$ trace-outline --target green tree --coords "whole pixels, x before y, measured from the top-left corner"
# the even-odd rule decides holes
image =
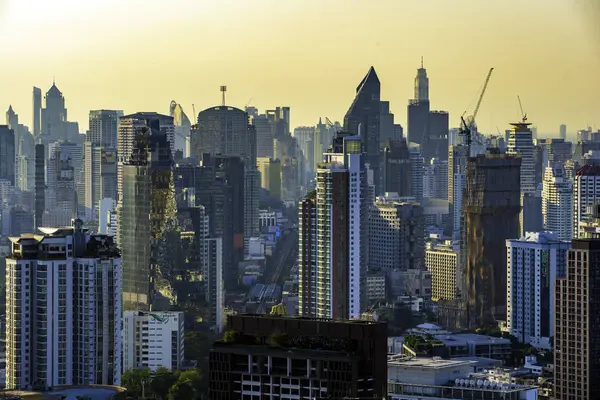
[[[160,367],[152,374],[152,378],[150,383],[150,387],[152,391],[158,398],[162,400],[166,400],[170,389],[178,380],[178,376],[172,371],[164,367]]]
[[[121,381],[121,385],[127,389],[130,396],[137,399],[145,399],[149,395],[150,371],[149,369],[132,369],[125,372],[122,376]]]
[[[202,376],[198,368],[193,370],[187,370],[180,373],[176,382],[169,390],[167,400],[177,400],[182,399],[191,400],[198,399],[202,390]]]

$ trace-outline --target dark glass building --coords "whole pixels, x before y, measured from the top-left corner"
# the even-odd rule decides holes
[[[412,166],[410,160],[410,153],[405,138],[397,140],[390,140],[384,148],[383,154],[384,176],[384,192],[397,193],[401,197],[407,197],[412,195]]]

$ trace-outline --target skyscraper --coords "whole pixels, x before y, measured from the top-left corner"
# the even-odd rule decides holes
[[[470,158],[467,165],[463,204],[464,222],[463,231],[465,248],[460,249],[466,253],[466,264],[460,267],[466,267],[464,276],[458,275],[460,293],[462,298],[467,300],[469,312],[467,326],[474,327],[491,324],[504,318],[506,314],[506,255],[505,240],[519,236],[520,192],[519,188],[521,164],[521,158],[495,153]],[[466,287],[461,286],[466,282]]]
[[[396,193],[401,197],[408,197],[413,195],[412,186],[412,171],[411,156],[407,144],[406,139],[402,138],[398,140],[390,140],[384,148],[383,153],[383,169],[384,192],[389,193]]]
[[[117,138],[119,122],[119,118],[123,116],[123,111],[119,110],[91,110],[89,114],[89,130],[86,136],[86,141],[105,148],[117,149]]]
[[[517,123],[510,123],[513,127],[510,132],[508,141],[507,154],[515,156],[520,154],[521,158],[521,181],[520,185],[522,193],[534,193],[536,189],[534,160],[532,132],[529,128],[530,123],[521,122]]]
[[[174,146],[175,150],[179,150],[188,156],[189,150],[189,142],[192,123],[184,111],[181,105],[174,101],[171,101],[170,106],[170,115],[173,119],[175,128],[175,134],[174,138],[175,142]],[[194,114],[193,118],[194,120],[198,117]]]
[[[431,158],[429,163],[424,166],[423,185],[423,197],[447,200],[448,198],[448,163],[437,158]]]
[[[555,165],[546,167],[544,179],[542,197],[542,210],[544,226],[545,230],[557,233],[559,240],[571,240],[573,225],[572,221],[573,213],[573,182],[567,177],[563,166],[559,165]]]
[[[554,284],[556,280],[565,276],[567,259],[567,252],[571,245],[571,241],[561,241],[556,234],[549,232],[529,232],[519,239],[506,240],[507,256],[507,323],[508,331],[522,343],[526,343],[538,348],[550,350],[553,346],[552,339],[554,335]]]
[[[453,230],[453,236],[460,232],[460,219],[462,203],[462,198],[467,161],[469,157],[469,148],[465,145],[458,144],[449,146],[448,151],[448,191],[449,213],[450,224]]]
[[[0,180],[4,180],[9,181],[11,185],[15,185],[16,156],[15,149],[15,132],[6,125],[0,125]]]
[[[308,196],[303,203],[305,208],[314,207],[313,211],[301,217],[302,239],[300,246],[302,276],[298,278],[303,282],[299,291],[299,296],[302,300],[301,308],[303,315],[310,316],[316,311],[316,316],[324,318],[358,318],[365,307],[366,293],[366,256],[368,235],[367,224],[366,179],[363,159],[361,138],[347,133],[338,133],[330,153],[325,154],[325,162],[318,167],[316,192]],[[316,258],[310,258],[313,244],[316,248]]]
[[[587,220],[589,216],[588,211],[588,207],[593,205],[600,201],[600,165],[585,165],[577,170],[573,185],[573,203],[572,230],[573,238],[577,238],[581,237],[580,223]]]
[[[381,110],[380,101],[380,81],[373,67],[371,67],[367,74],[360,83],[356,90],[356,97],[347,112],[344,119],[344,130],[355,135],[360,135],[363,145],[363,150],[365,154],[364,162],[368,163],[374,174],[375,193],[380,194],[382,190],[380,159],[380,114]]]
[[[600,300],[600,239],[574,239],[568,254],[566,277],[557,280],[555,290],[554,376],[554,398],[562,400],[591,399],[596,398],[600,390],[600,381],[597,376],[600,369],[600,325],[598,321],[600,317],[598,306]]]
[[[427,129],[427,142],[422,146],[424,159],[437,158],[447,162],[448,153],[449,115],[447,111],[430,111],[428,118]]]
[[[85,208],[84,214],[87,220],[92,221],[98,221],[98,209],[100,200],[107,198],[116,199],[117,195],[117,156],[115,148],[105,148],[93,142],[86,142],[84,146],[84,180],[85,194],[84,198],[80,200],[81,205]]]
[[[316,201],[317,191],[313,190],[300,202],[298,219],[300,223],[298,229],[299,233],[298,272],[299,284],[298,314],[302,316],[317,316],[317,245],[318,241],[317,234],[317,214]]]
[[[122,251],[123,287],[123,309],[127,311],[144,310],[160,310],[161,306],[157,301],[158,293],[165,294],[168,288],[158,286],[169,282],[159,281],[159,277],[170,272],[170,263],[176,263],[178,259],[169,250],[176,253],[179,245],[167,241],[173,236],[169,232],[177,226],[176,208],[172,172],[172,162],[170,144],[165,133],[158,130],[159,124],[156,120],[150,128],[146,127],[138,128],[129,162],[122,169],[123,183],[121,208],[119,212],[119,224],[118,235]]]
[[[565,124],[561,124],[559,128],[559,138],[560,138],[566,141],[567,131],[567,127]]]
[[[416,201],[421,202],[423,195],[423,186],[424,164],[424,159],[421,152],[420,146],[416,145],[409,145],[409,153],[411,166],[412,182],[411,181],[412,188],[411,192]]]
[[[68,141],[66,124],[67,120],[67,110],[65,106],[65,100],[62,93],[53,82],[53,84],[46,94],[45,99],[45,107],[41,111],[41,131],[45,136],[48,143],[61,140]],[[34,98],[34,109],[35,107],[35,96]],[[34,124],[35,122],[35,114],[34,116]],[[35,95],[35,88],[34,90],[34,97]]]
[[[42,94],[41,89],[37,88],[38,87],[33,87],[33,117],[32,119],[33,135],[35,139],[38,139],[41,132],[41,124],[42,102]]]
[[[19,237],[11,237],[11,256],[6,259],[7,292],[6,339],[6,388],[27,389],[33,387],[45,389],[55,386],[93,384],[119,385],[121,376],[121,273],[119,253],[111,238],[103,235],[89,235],[77,221],[74,228],[41,228],[42,235],[23,235]]]
[[[421,66],[417,71],[417,75],[415,79],[414,92],[414,98],[409,101],[408,110],[408,141],[414,143],[426,146],[428,132],[428,122],[430,109],[429,98],[429,82],[426,69],[423,66],[423,60],[421,60]]]
[[[401,125],[394,123],[394,114],[390,110],[390,105],[389,101],[380,101],[380,142],[382,145],[386,143],[390,140],[401,140],[403,136],[403,129]]]
[[[45,146],[42,144],[36,144],[35,149],[35,194],[34,224],[34,228],[37,229],[37,227],[42,226],[42,220],[45,207],[45,191],[46,187],[45,176]]]

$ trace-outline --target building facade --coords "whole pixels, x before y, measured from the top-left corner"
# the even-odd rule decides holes
[[[507,326],[509,333],[517,337],[520,342],[529,344],[537,348],[550,350],[552,346],[551,340],[554,335],[554,282],[565,276],[567,253],[571,245],[569,241],[562,241],[554,232],[529,232],[519,239],[506,240],[507,252]]]
[[[425,252],[425,262],[427,269],[431,274],[432,280],[432,291],[431,296],[433,301],[446,300],[454,300],[457,296],[457,275],[459,255],[459,249],[450,241],[442,243],[429,243]]]
[[[7,312],[6,387],[17,389],[40,388],[45,389],[56,386],[91,384],[119,384],[121,375],[121,273],[119,253],[111,238],[103,235],[90,235],[81,229],[81,221],[77,221],[74,228],[40,228],[42,235],[29,234],[11,238],[12,254],[6,260]]]
[[[583,236],[579,225],[589,217],[587,213],[589,207],[600,201],[600,165],[589,164],[579,168],[576,173],[573,185],[573,206],[572,227],[573,238],[577,238]]]
[[[563,166],[559,165],[547,167],[545,172],[542,195],[542,204],[543,224],[545,230],[557,233],[560,240],[571,240],[573,231],[573,225],[572,221],[573,213],[573,182],[567,177]]]

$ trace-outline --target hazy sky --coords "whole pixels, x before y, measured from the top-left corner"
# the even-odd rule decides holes
[[[355,87],[373,64],[382,82],[382,99],[389,100],[399,123],[405,126],[407,100],[412,97],[414,78],[422,54],[429,74],[431,107],[450,111],[451,125],[456,127],[461,113],[474,108],[477,93],[490,66],[496,67],[478,118],[479,127],[493,133],[519,117],[518,93],[530,119],[543,132],[557,132],[559,123],[567,123],[570,134],[587,125],[600,127],[600,8],[596,0],[178,0],[0,0],[0,46],[3,52],[0,70],[0,109],[3,113],[11,103],[25,125],[31,126],[31,88],[36,84],[45,94],[55,75],[57,84],[66,97],[70,120],[78,121],[83,132],[87,127],[88,110],[106,108],[167,113],[170,100],[180,102],[191,117],[194,102],[197,112],[220,102],[219,85],[228,85],[228,104],[242,108],[250,101],[261,110],[279,105],[291,105],[292,126],[315,123],[320,115],[340,121],[353,99]]]

